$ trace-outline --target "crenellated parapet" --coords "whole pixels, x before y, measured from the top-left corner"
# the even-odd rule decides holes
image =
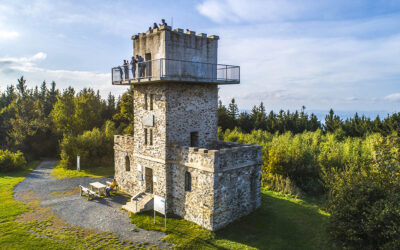
[[[216,172],[223,171],[261,164],[262,160],[261,156],[262,152],[262,146],[256,145],[250,145],[227,142],[220,142],[219,146],[225,145],[226,147],[215,149],[211,149],[192,147],[169,146],[169,159],[178,164],[211,172]]]
[[[151,36],[158,35],[156,34],[164,31],[168,31],[179,34],[191,36],[196,36],[198,37],[211,39],[215,40],[219,40],[219,36],[215,35],[211,35],[207,37],[207,34],[205,33],[198,33],[197,36],[195,31],[187,30],[184,33],[184,29],[178,28],[177,28],[173,30],[171,26],[161,26],[158,28],[153,29],[150,31],[149,29],[148,31],[144,33],[142,32],[132,36],[131,39],[134,40],[140,39],[145,37],[147,36]]]
[[[134,137],[129,135],[115,135],[114,138],[114,150],[117,150],[127,152],[133,152],[134,150]]]

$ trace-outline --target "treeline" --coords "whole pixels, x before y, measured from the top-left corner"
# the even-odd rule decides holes
[[[49,87],[45,81],[40,87],[27,88],[25,79],[21,77],[16,85],[7,86],[6,90],[0,94],[0,149],[16,152],[20,151],[24,153],[28,160],[43,157],[57,157],[59,154],[65,167],[73,167],[76,155],[82,155],[87,167],[105,164],[111,164],[113,137],[114,133],[132,133],[133,108],[132,97],[132,91],[128,91],[118,100],[110,93],[106,100],[102,99],[99,93],[89,88],[85,88],[76,93],[75,89],[70,87],[62,91],[56,88],[56,83],[52,82]]]
[[[241,132],[249,133],[254,130],[261,130],[273,133],[277,132],[281,134],[287,132],[291,132],[295,134],[307,131],[315,131],[319,129],[326,133],[335,131],[343,136],[357,137],[361,137],[371,133],[380,133],[383,135],[388,135],[400,125],[400,113],[395,113],[382,119],[378,115],[375,119],[371,119],[363,115],[360,117],[356,112],[353,118],[342,120],[331,108],[322,124],[313,113],[307,115],[304,105],[300,111],[289,112],[281,110],[277,113],[271,111],[267,114],[266,109],[261,101],[260,106],[254,106],[250,113],[246,112],[240,112],[234,98],[227,106],[223,105],[221,101],[219,102],[218,115],[218,124],[223,130],[230,129],[239,128]]]

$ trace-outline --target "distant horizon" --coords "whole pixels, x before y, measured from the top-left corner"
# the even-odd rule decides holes
[[[393,112],[382,110],[337,110],[333,109],[335,115],[339,116],[341,120],[347,120],[345,119],[353,118],[356,113],[357,113],[359,117],[364,116],[371,119],[372,120],[376,118],[379,114],[380,119],[386,118],[386,117],[399,112]],[[329,109],[327,110],[309,109],[311,110],[305,109],[305,113],[311,115],[312,113],[316,116],[319,121],[323,122],[325,118],[325,116],[329,113]],[[273,113],[278,113],[281,109],[274,109],[270,109],[266,108],[266,112],[267,114],[272,110],[275,112]],[[239,109],[239,112],[244,112],[251,113],[251,109]],[[290,108],[289,110],[290,112],[301,111],[301,109],[293,109],[292,111]],[[288,109],[282,109],[283,110],[286,112]]]

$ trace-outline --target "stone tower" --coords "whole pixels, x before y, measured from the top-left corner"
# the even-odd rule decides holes
[[[251,212],[260,205],[260,184],[261,150],[260,146],[217,141],[218,84],[238,84],[240,80],[240,68],[236,66],[217,64],[218,36],[210,36],[180,29],[173,30],[168,26],[162,26],[158,29],[132,36],[134,51],[133,55],[143,58],[143,62],[112,68],[112,84],[121,85],[132,85],[134,89],[134,136],[115,136],[115,175],[121,189],[133,196],[132,201],[123,208],[135,212],[152,209],[153,195],[164,197],[167,205],[167,211],[199,224],[208,229],[215,230],[240,217]]]

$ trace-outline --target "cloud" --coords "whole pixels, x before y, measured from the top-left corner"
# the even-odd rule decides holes
[[[390,94],[385,97],[385,100],[397,102],[400,102],[400,93],[393,93],[391,94]]]
[[[104,97],[111,91],[116,94],[122,94],[127,88],[112,86],[110,73],[102,73],[86,71],[63,70],[61,69],[48,69],[40,67],[36,65],[47,58],[47,54],[43,52],[39,52],[29,57],[20,57],[18,58],[14,57],[0,58],[0,71],[5,76],[1,78],[0,86],[4,88],[6,85],[16,81],[16,79],[23,75],[28,82],[28,86],[32,87],[39,84],[44,80],[47,82],[55,81],[60,89],[64,89],[71,86],[79,90],[85,87],[91,87],[100,90],[101,95]]]
[[[240,22],[252,22],[256,21],[261,22],[292,21],[296,20],[307,21],[319,19],[330,20],[340,18],[359,17],[379,15],[396,12],[396,8],[400,6],[400,3],[394,1],[383,4],[372,2],[358,1],[336,0],[315,1],[313,0],[254,0],[250,1],[246,0],[205,0],[197,6],[197,10],[203,15],[218,23],[231,22],[237,23]]]
[[[20,36],[20,34],[18,32],[14,31],[10,31],[0,30],[0,39],[14,39]]]
[[[306,7],[308,1],[295,1],[281,0],[277,1],[269,0],[256,0],[252,1],[238,0],[205,0],[204,2],[199,4],[197,8],[200,13],[214,21],[219,23],[228,21],[229,22],[252,21],[275,21],[285,19],[292,19],[296,17],[310,9],[310,7],[319,5],[315,3]]]

